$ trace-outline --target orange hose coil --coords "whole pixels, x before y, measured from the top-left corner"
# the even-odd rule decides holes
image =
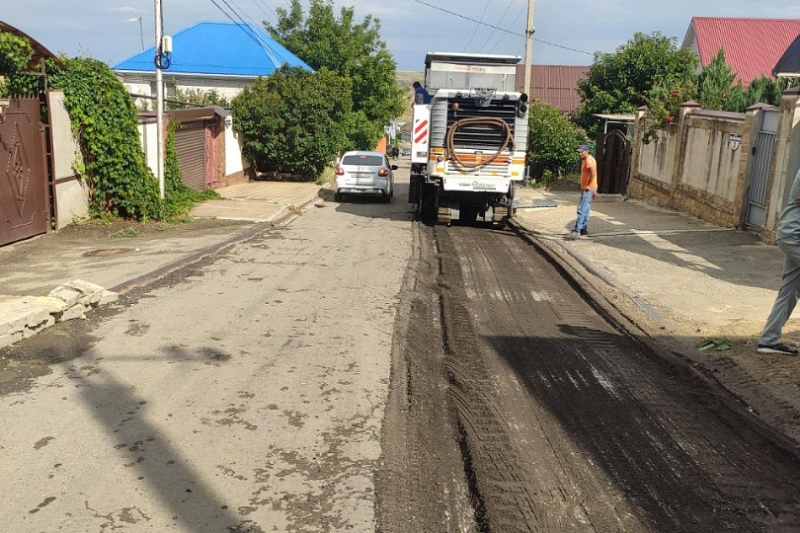
[[[446,148],[448,153],[461,167],[469,169],[481,168],[490,164],[511,144],[514,149],[514,140],[513,133],[507,122],[500,118],[471,117],[456,121],[448,130],[446,137]],[[460,159],[453,146],[456,131],[463,126],[476,124],[495,126],[505,130],[506,137],[503,143],[494,155],[484,162],[469,163]]]

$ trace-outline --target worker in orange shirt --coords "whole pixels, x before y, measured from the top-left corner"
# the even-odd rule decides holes
[[[571,241],[582,235],[588,235],[587,227],[590,215],[592,200],[598,196],[597,171],[596,159],[590,154],[588,145],[581,145],[576,149],[582,161],[581,170],[581,198],[577,210],[577,219],[573,231],[565,237]]]

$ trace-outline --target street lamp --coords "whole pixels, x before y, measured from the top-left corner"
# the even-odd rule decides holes
[[[125,20],[125,22],[129,22],[129,23],[138,21],[140,28],[140,35],[142,50],[144,50],[145,49],[143,32],[142,20],[142,16],[137,17],[130,18]]]

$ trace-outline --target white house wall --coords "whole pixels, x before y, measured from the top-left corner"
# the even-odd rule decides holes
[[[148,121],[140,118],[138,129],[143,150],[145,154],[147,165],[156,177],[158,174],[158,154],[157,127],[157,122],[152,120]]]
[[[166,96],[174,87],[182,91],[196,91],[205,92],[216,91],[218,95],[230,100],[236,96],[248,85],[252,84],[256,78],[249,77],[245,78],[233,77],[208,77],[173,75],[165,70],[163,75]],[[155,75],[136,73],[117,73],[122,79],[123,84],[129,93],[155,97]],[[154,107],[151,102],[150,108]]]
[[[241,135],[234,130],[229,116],[225,123],[225,175],[230,176],[241,172],[246,168],[242,156],[242,150]]]

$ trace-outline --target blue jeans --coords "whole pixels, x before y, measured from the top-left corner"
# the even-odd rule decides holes
[[[597,189],[588,189],[583,191],[581,197],[577,210],[577,218],[574,231],[579,232],[587,229],[593,197]]]

